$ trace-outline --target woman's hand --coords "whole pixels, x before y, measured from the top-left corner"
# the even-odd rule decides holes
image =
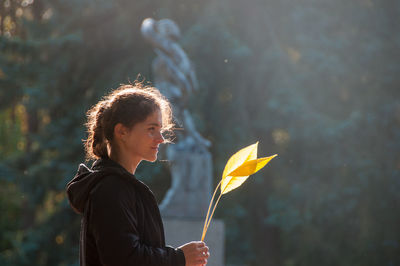
[[[205,242],[201,241],[192,241],[190,242],[185,244],[179,247],[178,248],[182,249],[184,253],[185,256],[186,266],[202,266],[207,264],[207,259],[210,255],[208,246],[206,246]]]

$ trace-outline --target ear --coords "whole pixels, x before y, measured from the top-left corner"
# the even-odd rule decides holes
[[[123,142],[125,142],[126,138],[128,134],[128,128],[121,123],[117,123],[114,128],[114,137],[115,137]]]

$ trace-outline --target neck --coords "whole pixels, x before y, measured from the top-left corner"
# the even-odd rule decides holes
[[[132,157],[132,156],[123,151],[111,148],[109,152],[109,158],[114,161],[119,163],[122,166],[130,173],[134,175],[137,168],[137,167],[141,161],[141,159],[136,157]]]

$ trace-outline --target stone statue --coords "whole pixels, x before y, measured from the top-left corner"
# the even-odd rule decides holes
[[[155,86],[170,100],[174,111],[174,116],[179,126],[183,127],[183,131],[176,131],[177,143],[166,146],[166,155],[170,165],[172,184],[159,207],[162,215],[169,217],[178,217],[205,218],[212,192],[212,164],[211,155],[207,148],[211,146],[211,142],[202,137],[196,129],[195,124],[190,113],[187,108],[188,99],[191,94],[198,90],[198,83],[194,69],[188,57],[178,42],[180,35],[180,30],[176,23],[168,18],[157,21],[151,18],[146,18],[141,24],[141,32],[145,39],[152,45],[157,56],[152,63],[152,68]]]

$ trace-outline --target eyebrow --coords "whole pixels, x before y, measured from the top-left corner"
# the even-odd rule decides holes
[[[161,126],[157,123],[149,123],[146,125],[150,125],[159,126],[159,127]]]

